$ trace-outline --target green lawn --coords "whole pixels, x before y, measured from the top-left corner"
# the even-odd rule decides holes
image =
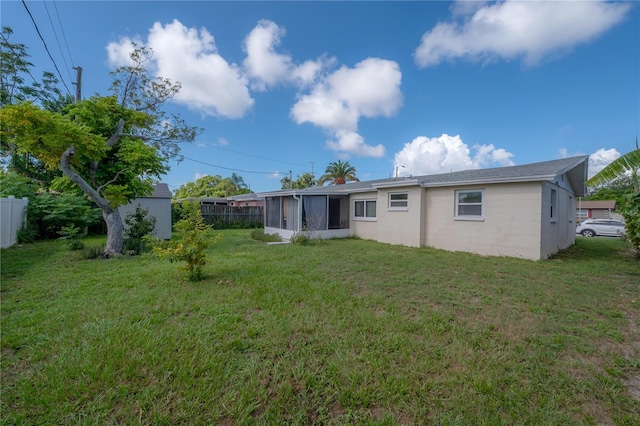
[[[565,425],[570,424],[640,424],[640,262],[631,255],[629,246],[617,239],[579,238],[575,246],[552,259],[540,262],[395,246],[354,239],[333,240],[304,245],[268,245],[249,239],[249,230],[221,231],[222,238],[210,248],[205,281],[190,283],[175,264],[147,257],[125,257],[109,260],[81,260],[80,252],[68,250],[62,241],[46,242],[2,250],[1,301],[1,416],[3,424],[217,424],[222,425],[323,424],[489,424]],[[103,243],[94,237],[87,244]]]

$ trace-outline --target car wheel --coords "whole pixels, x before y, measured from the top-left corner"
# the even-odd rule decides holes
[[[587,237],[592,237],[596,235],[594,231],[587,229],[588,230],[584,230],[581,232],[582,236]]]

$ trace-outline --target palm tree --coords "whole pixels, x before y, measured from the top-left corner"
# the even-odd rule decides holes
[[[348,161],[343,162],[339,159],[337,162],[333,162],[328,165],[325,171],[325,174],[318,179],[318,185],[323,186],[326,182],[330,182],[330,185],[344,184],[348,181],[360,181],[356,176],[356,169],[350,165]]]
[[[587,185],[592,187],[601,185],[611,181],[621,176],[628,171],[631,171],[631,175],[633,186],[635,191],[640,191],[640,183],[638,173],[640,169],[640,148],[638,145],[638,139],[636,136],[636,149],[629,152],[616,159],[587,181]]]

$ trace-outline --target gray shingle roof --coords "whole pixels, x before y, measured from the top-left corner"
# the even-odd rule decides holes
[[[380,186],[397,186],[418,185],[426,187],[515,182],[540,181],[546,180],[551,181],[563,173],[571,171],[570,176],[571,182],[578,196],[584,195],[584,182],[586,178],[586,165],[588,156],[579,156],[550,161],[513,166],[459,171],[448,173],[407,177],[393,178],[348,183],[343,185],[320,187],[314,187],[303,189],[282,190],[262,193],[261,196],[274,196],[295,194],[308,195],[338,194],[342,193],[346,194],[363,191],[372,190]],[[577,167],[585,163],[583,168]]]
[[[156,183],[152,185],[154,189],[153,194],[147,197],[149,198],[172,198],[172,194],[168,187],[168,184],[164,183]]]

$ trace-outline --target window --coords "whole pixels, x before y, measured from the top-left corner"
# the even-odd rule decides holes
[[[401,210],[405,211],[408,210],[408,193],[389,193],[389,210]]]
[[[477,220],[481,220],[483,217],[483,202],[484,190],[475,190],[471,191],[467,190],[463,190],[459,191],[456,191],[456,218],[460,219]]]
[[[553,189],[551,189],[550,200],[550,217],[551,219],[555,219],[556,212],[557,196],[557,191]]]
[[[359,200],[354,202],[354,218],[364,220],[372,220],[376,218],[376,200]]]

